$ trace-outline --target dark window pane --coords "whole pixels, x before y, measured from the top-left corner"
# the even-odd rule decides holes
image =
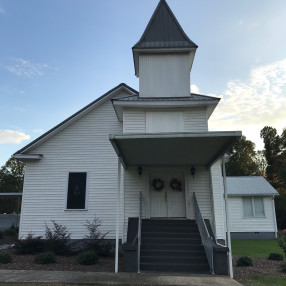
[[[86,173],[69,173],[68,192],[67,205],[67,209],[85,209],[85,205],[86,187]]]

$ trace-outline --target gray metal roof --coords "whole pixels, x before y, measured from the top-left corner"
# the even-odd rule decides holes
[[[196,49],[198,46],[187,37],[165,0],[160,0],[160,1],[149,22],[143,34],[138,42],[134,45],[133,49],[156,48],[192,48]]]
[[[114,101],[208,101],[213,100],[217,102],[221,99],[220,98],[203,95],[191,93],[189,97],[140,97],[139,95],[129,96],[117,99],[112,100]]]
[[[278,193],[268,182],[264,177],[260,176],[239,176],[235,177],[226,177],[227,191],[229,196],[230,195],[238,196],[261,195],[267,196],[270,195],[278,195]]]

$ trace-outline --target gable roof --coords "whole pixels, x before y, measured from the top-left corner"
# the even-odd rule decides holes
[[[198,46],[193,42],[189,38],[185,33],[165,0],[160,0],[143,34],[138,42],[134,45],[132,49],[157,48],[192,48],[196,49]]]
[[[260,176],[240,176],[236,177],[226,177],[227,191],[228,195],[241,196],[251,196],[249,195],[258,196],[269,196],[278,195],[278,193],[268,182],[264,177]]]
[[[118,92],[123,89],[127,90],[131,93],[138,94],[138,92],[129,86],[124,83],[121,83],[101,96],[66,119],[45,133],[39,137],[28,144],[24,147],[13,154],[13,155],[20,154],[27,152],[31,149],[40,144],[50,137],[51,136],[55,135],[55,134],[75,120],[76,120],[86,113],[99,104],[102,104],[108,97],[116,92]]]

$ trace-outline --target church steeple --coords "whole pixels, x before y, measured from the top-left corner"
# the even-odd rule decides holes
[[[139,77],[139,97],[181,97],[190,96],[190,72],[196,50],[198,46],[193,42],[189,38],[185,33],[165,0],[160,0],[143,34],[138,42],[132,47],[135,70],[135,75]]]
[[[132,47],[134,60],[135,70],[135,74],[138,76],[139,63],[138,58],[140,53],[171,52],[189,52],[193,54],[193,56],[198,46],[192,41],[189,38],[185,33],[165,0],[160,0],[143,34],[138,42]],[[193,60],[192,56],[191,62]]]

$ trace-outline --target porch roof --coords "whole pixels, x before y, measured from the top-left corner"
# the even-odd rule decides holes
[[[129,166],[150,165],[205,165],[210,166],[231,147],[237,138],[241,137],[241,131],[220,131],[216,132],[182,133],[132,134],[109,135],[109,139],[121,161],[122,165],[126,168]]]

